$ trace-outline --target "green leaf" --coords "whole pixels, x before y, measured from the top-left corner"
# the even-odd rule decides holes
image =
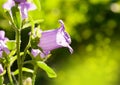
[[[10,40],[6,42],[6,44],[9,50],[12,50],[16,48],[16,41],[14,40]]]
[[[45,63],[41,61],[38,61],[37,63],[38,67],[42,68],[46,73],[47,73],[48,77],[53,78],[57,77],[57,75],[52,68],[51,68]]]
[[[22,22],[22,18],[20,14],[20,10],[19,10],[18,6],[13,6],[11,10],[12,10],[12,16],[14,23],[14,24],[19,30],[21,28]]]
[[[5,15],[5,16],[12,24],[13,26],[13,21],[11,16],[8,10],[7,12],[6,10]]]
[[[14,54],[15,56],[16,50],[17,49],[13,50],[12,50],[9,55],[9,57],[12,57]]]
[[[31,73],[35,72],[34,71],[28,68],[24,67],[23,66],[22,71],[23,71]],[[16,69],[13,73],[13,75],[17,75],[19,72],[18,68],[17,71]]]

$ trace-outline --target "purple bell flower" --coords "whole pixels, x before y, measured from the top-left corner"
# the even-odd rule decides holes
[[[44,31],[41,33],[41,37],[39,42],[38,47],[40,47],[45,55],[48,55],[50,52],[51,51],[58,48],[65,47],[69,48],[69,50],[72,54],[73,50],[69,44],[71,43],[71,39],[69,35],[65,32],[65,29],[64,24],[62,20],[59,20],[59,21],[61,25],[61,27],[57,29],[53,30]]]
[[[0,74],[3,73],[3,68],[1,63],[0,66]]]
[[[8,0],[3,6],[4,9],[11,10],[12,7],[15,6],[15,2],[18,3],[18,8],[20,8],[21,15],[23,20],[27,18],[28,16],[28,11],[33,10],[37,9],[36,8],[36,6],[32,3],[28,2],[25,0]]]
[[[8,39],[8,38],[5,37],[5,32],[4,31],[0,31],[0,59],[2,56],[3,52],[5,52],[7,54],[11,53],[10,52],[5,44]]]

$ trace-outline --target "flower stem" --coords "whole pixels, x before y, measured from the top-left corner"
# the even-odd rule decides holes
[[[35,84],[36,75],[38,67],[35,65],[34,67],[34,71],[32,79],[32,85],[36,85]]]
[[[13,80],[11,75],[11,71],[10,68],[11,68],[9,64],[7,67],[7,71],[10,82],[11,85],[14,85]]]
[[[21,30],[17,29],[19,30],[16,30],[16,40],[17,52],[17,60],[19,72],[18,76],[19,80],[19,85],[23,85],[22,82],[22,59],[20,55],[20,49],[21,37]]]

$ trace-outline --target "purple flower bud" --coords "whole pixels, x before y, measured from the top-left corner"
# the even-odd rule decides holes
[[[10,52],[5,44],[8,39],[8,38],[5,37],[5,32],[4,31],[0,31],[0,59],[2,56],[3,52],[5,52],[7,54],[11,53]]]
[[[44,52],[43,54],[39,49],[32,49],[31,52],[34,57],[38,56],[38,55],[42,58],[46,57],[45,56]]]
[[[0,74],[3,73],[3,68],[1,63],[0,66]]]
[[[51,50],[53,50],[57,48],[65,47],[69,48],[69,50],[72,54],[73,50],[70,46],[69,44],[71,43],[71,38],[70,37],[65,31],[64,22],[63,24],[62,20],[59,20],[59,21],[61,25],[61,27],[57,29],[53,30],[43,31],[41,35],[40,41],[38,45],[43,51],[45,55],[49,54]]]
[[[28,2],[25,0],[8,0],[8,2],[6,2],[3,6],[4,9],[11,10],[12,7],[15,6],[15,2],[18,2],[18,6],[20,9],[21,15],[23,20],[24,19],[28,17],[28,11],[33,10],[37,9],[36,8],[36,6],[32,3]]]

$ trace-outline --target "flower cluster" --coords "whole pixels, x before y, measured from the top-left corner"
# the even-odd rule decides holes
[[[0,79],[3,78],[4,74],[7,72],[9,78],[10,84],[11,85],[24,85],[22,84],[28,85],[29,83],[33,83],[29,85],[35,85],[35,79],[38,67],[39,68],[40,68],[46,72],[48,76],[48,77],[53,78],[57,76],[53,69],[48,66],[45,62],[48,58],[48,56],[51,52],[53,50],[59,48],[65,47],[69,49],[70,53],[73,53],[73,50],[71,46],[70,47],[71,41],[71,39],[69,35],[65,30],[65,26],[62,20],[59,20],[60,26],[59,28],[51,30],[42,31],[39,27],[39,25],[41,24],[37,23],[37,27],[35,21],[29,17],[28,20],[23,20],[26,19],[28,16],[28,11],[30,10],[34,10],[36,9],[36,5],[31,2],[29,2],[26,0],[8,0],[3,6],[3,8],[7,10],[6,15],[8,17],[12,27],[13,27],[16,34],[15,37],[17,39],[13,40],[9,40],[6,36],[5,38],[5,32],[2,30],[0,30]],[[29,34],[29,41],[24,50],[24,52],[21,52],[21,32],[24,28],[25,25],[30,27],[31,28],[31,32]],[[32,80],[29,76],[23,83],[23,75],[23,71],[32,73]],[[17,71],[12,72],[12,75],[11,74],[11,67],[15,61],[17,61],[18,69],[15,70]],[[13,78],[12,76],[16,75],[18,74],[18,81],[15,82],[19,82],[14,84]],[[29,63],[33,65],[33,69],[29,69],[28,67],[24,67],[24,66],[27,62],[28,65]],[[26,56],[27,55],[31,56],[30,60],[25,60]],[[4,70],[2,66],[2,64],[4,66]],[[0,80],[0,85],[1,85],[1,81]],[[15,80],[17,80],[16,78],[15,78],[14,76]],[[28,83],[29,80],[30,82]],[[31,20],[29,20],[30,18]],[[2,84],[3,85],[3,81]],[[28,25],[29,24],[31,25]],[[26,28],[27,30],[27,27]]]
[[[22,19],[26,19],[28,17],[28,13],[27,12],[31,10],[35,10],[36,8],[36,7],[33,3],[29,2],[28,2],[25,0],[8,0],[3,6],[4,9],[11,10],[12,7],[16,5],[14,4],[18,4],[18,6],[20,10],[22,18]]]
[[[7,47],[5,43],[8,41],[8,38],[5,37],[5,32],[1,30],[0,33],[0,58],[4,55],[2,55],[4,51],[7,55],[8,54],[10,53],[10,52]]]

